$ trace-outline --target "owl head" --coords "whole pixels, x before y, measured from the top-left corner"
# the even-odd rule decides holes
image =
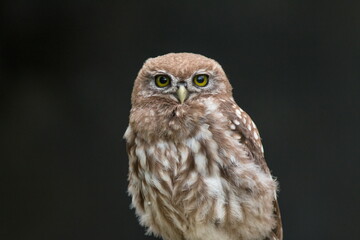
[[[148,59],[140,70],[135,82],[132,95],[132,104],[135,105],[144,101],[155,100],[160,100],[175,104],[187,104],[187,102],[195,99],[212,95],[231,95],[231,86],[221,66],[214,60],[198,54],[188,53],[170,53],[168,54]]]
[[[130,117],[130,124],[132,128],[137,130],[138,136],[142,134],[144,139],[153,139],[164,138],[179,139],[187,137],[196,132],[196,130],[202,123],[206,122],[206,111],[210,106],[214,112],[220,105],[215,103],[218,100],[231,98],[232,88],[221,66],[215,61],[201,55],[189,53],[170,53],[165,55],[148,59],[139,72],[134,84],[132,95],[132,107]]]

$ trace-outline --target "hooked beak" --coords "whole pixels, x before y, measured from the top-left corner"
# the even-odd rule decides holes
[[[188,92],[186,88],[185,89],[184,85],[180,85],[177,91],[178,100],[179,99],[181,104],[183,104],[183,103],[187,96]]]

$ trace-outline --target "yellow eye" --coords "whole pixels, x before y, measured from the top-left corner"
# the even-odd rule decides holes
[[[164,87],[168,86],[170,83],[170,77],[166,75],[157,75],[155,78],[155,82],[156,86],[163,88]]]
[[[195,76],[194,75],[193,82],[198,86],[203,87],[207,85],[208,83],[208,75],[204,74],[200,74]]]

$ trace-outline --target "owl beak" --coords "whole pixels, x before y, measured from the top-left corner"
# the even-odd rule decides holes
[[[181,104],[183,104],[183,103],[185,100],[187,96],[188,92],[184,85],[180,85],[178,88],[177,93],[178,99],[179,99]]]

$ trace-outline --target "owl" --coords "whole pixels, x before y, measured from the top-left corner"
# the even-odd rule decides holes
[[[139,72],[134,84],[131,101],[132,105],[129,120],[129,125],[124,135],[127,145],[127,151],[129,158],[128,192],[132,198],[132,203],[141,224],[147,228],[147,233],[159,236],[166,240],[282,240],[282,224],[276,195],[277,183],[270,173],[264,158],[264,153],[259,133],[253,121],[236,103],[232,96],[232,88],[222,68],[215,60],[194,53],[170,53],[165,55],[148,59]]]

